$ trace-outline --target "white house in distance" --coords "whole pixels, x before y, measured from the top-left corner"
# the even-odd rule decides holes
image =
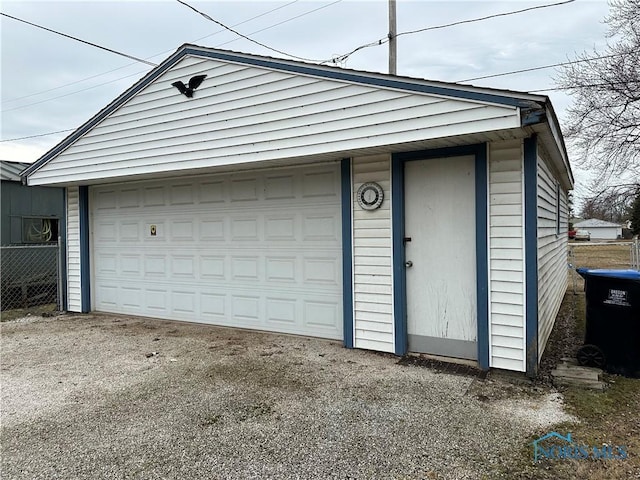
[[[598,219],[587,219],[574,224],[574,228],[581,231],[586,231],[590,233],[591,239],[614,240],[622,237],[622,225]]]
[[[23,175],[27,184],[65,186],[67,193],[67,310],[111,312],[337,339],[348,347],[403,354],[413,352],[475,360],[480,367],[535,373],[566,289],[567,193],[574,183],[556,116],[547,96],[328,67],[186,44],[32,165]],[[174,84],[204,75],[200,85],[183,95]]]

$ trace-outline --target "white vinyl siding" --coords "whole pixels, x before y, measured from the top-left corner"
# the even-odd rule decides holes
[[[537,212],[538,272],[538,354],[541,359],[553,326],[568,284],[567,264],[568,226],[568,205],[566,192],[561,187],[559,199],[557,195],[557,181],[544,158],[539,155],[538,160],[537,192],[538,199]],[[556,233],[557,212],[559,212],[560,234]]]
[[[79,214],[79,191],[78,187],[70,187],[66,189],[67,197],[67,210],[66,214],[67,236],[66,240],[67,248],[66,252],[67,256],[67,310],[71,312],[81,312],[81,287],[80,264],[80,237]]]
[[[354,299],[354,347],[394,353],[393,308],[391,210],[390,171],[391,167],[389,154],[366,157],[354,158],[352,162],[353,173],[353,243]],[[381,185],[385,193],[385,198],[380,208],[370,211],[361,209],[355,197],[358,189],[364,182],[375,182]]]
[[[493,105],[352,83],[194,57],[186,57],[108,116],[49,163],[30,176],[30,184],[55,184],[181,171],[188,171],[226,165],[335,155],[336,160],[344,153],[453,136],[520,127],[516,107]],[[196,74],[208,75],[191,100],[180,94],[171,84],[177,80],[185,80]]]
[[[523,161],[522,142],[518,140],[489,144],[489,232],[490,334],[490,367],[519,371],[525,371],[525,351],[524,347],[525,329],[524,297],[523,196]]]

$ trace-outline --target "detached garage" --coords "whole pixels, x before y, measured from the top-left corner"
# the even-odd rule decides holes
[[[77,312],[101,311],[198,322],[343,340],[345,346],[395,353],[417,352],[475,360],[481,368],[500,368],[535,373],[566,288],[567,193],[574,183],[560,131],[548,97],[335,68],[194,46],[186,44],[24,172],[27,184],[64,186],[67,193],[67,310]]]
[[[598,219],[587,219],[574,224],[574,228],[589,233],[592,239],[609,240],[622,239],[622,225]]]

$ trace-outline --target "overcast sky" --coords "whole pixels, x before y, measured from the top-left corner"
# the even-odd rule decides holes
[[[149,71],[151,66],[34,27],[3,16],[0,20],[2,53],[1,87],[2,103],[0,159],[33,162],[70,133],[35,136],[78,127]],[[477,22],[400,36],[398,40],[398,75],[451,82],[573,60],[576,53],[602,48],[606,43],[603,19],[609,11],[605,0],[577,0],[571,3]],[[0,8],[3,13],[157,64],[186,43],[278,57],[284,56],[239,37],[197,14],[176,0],[144,1],[3,1]],[[268,46],[299,57],[316,60],[329,59],[385,37],[388,31],[388,0],[256,1],[185,1],[211,17]],[[397,0],[397,31],[401,33],[489,15],[556,3],[562,0],[522,1],[419,1]],[[514,75],[508,75],[468,82],[474,85],[529,92],[555,88],[555,69],[550,68]],[[363,49],[351,55],[343,67],[378,72],[387,72],[387,44]],[[539,92],[549,95],[562,124],[571,99],[560,90]],[[585,176],[572,159],[577,180],[584,180]]]

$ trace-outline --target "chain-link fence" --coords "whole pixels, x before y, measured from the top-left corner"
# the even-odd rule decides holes
[[[631,245],[631,268],[640,271],[640,238],[635,238]]]
[[[56,304],[57,310],[61,310],[61,249],[59,241],[57,244],[38,245],[0,246],[1,302],[1,310],[4,311],[18,308],[27,308],[40,305]]]

